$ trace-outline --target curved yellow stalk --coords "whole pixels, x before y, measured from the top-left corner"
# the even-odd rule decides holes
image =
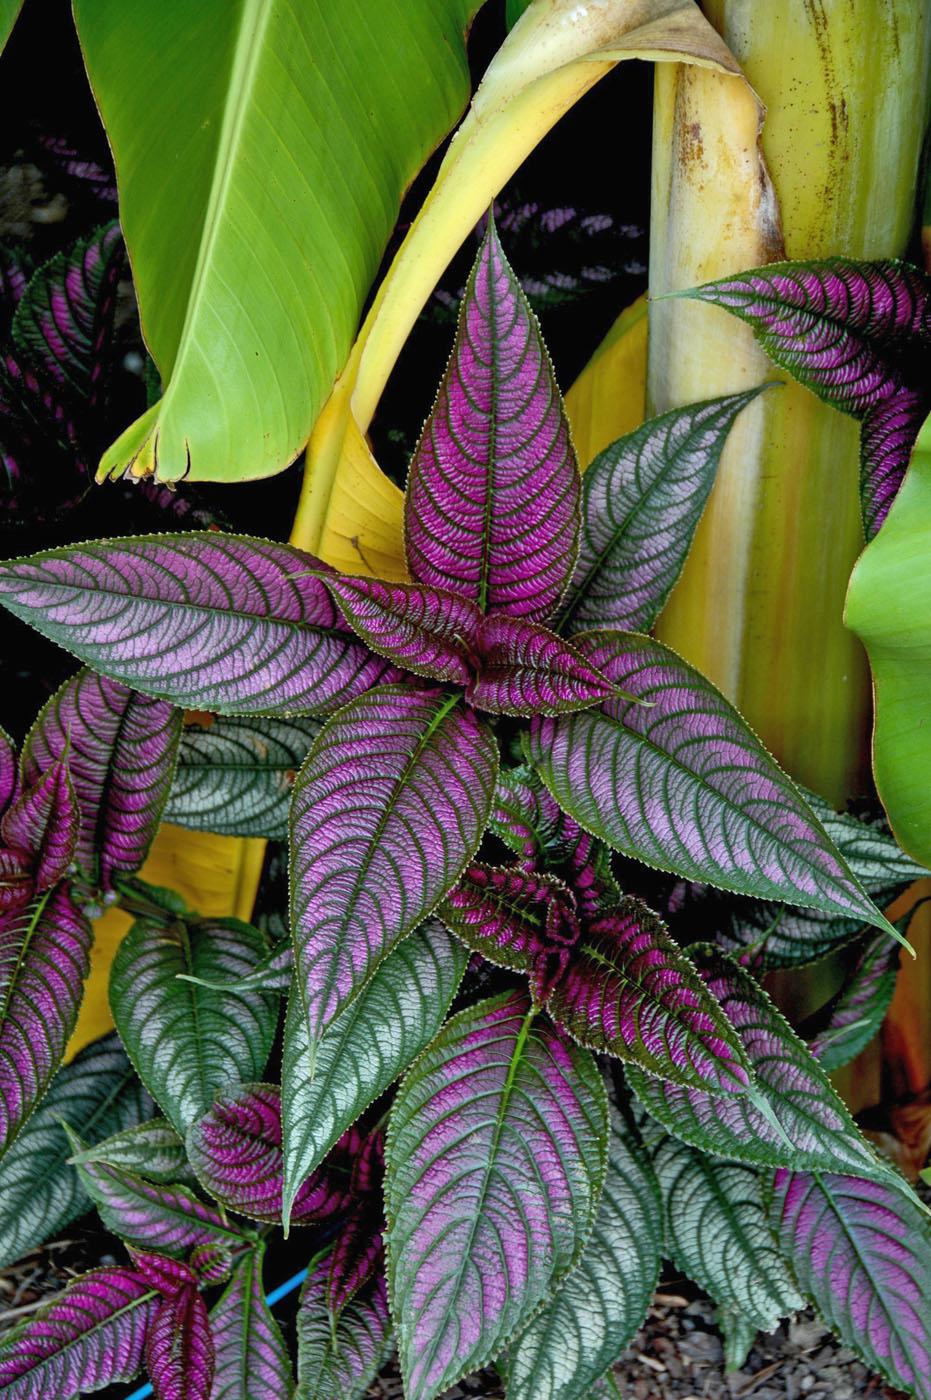
[[[359,503],[345,519],[335,514],[343,506],[334,486],[345,462],[360,461],[366,450],[364,436],[395,361],[424,303],[454,253],[507,180],[557,120],[619,60],[634,58],[682,62],[734,74],[740,72],[731,54],[691,0],[616,0],[611,4],[579,4],[577,0],[534,0],[493,59],[445,156],[435,182],[386,275],[348,361],[308,445],[304,488],[292,536],[297,545],[321,553],[334,536],[368,542],[358,531]]]
[[[621,314],[565,396],[565,403],[580,467],[583,471],[603,448],[640,425],[644,419],[647,363],[647,297],[641,296]]]
[[[746,409],[732,434],[686,569],[659,624],[659,633],[722,686],[793,774],[837,802],[861,788],[867,772],[868,677],[861,647],[841,624],[846,581],[862,542],[857,501],[857,425],[790,384]],[[761,141],[781,209],[785,255],[874,257],[902,253],[911,226],[927,106],[931,8],[921,0],[707,0],[706,9],[768,108]],[[754,169],[755,117],[744,87],[724,75],[665,65],[656,75],[650,293],[655,296],[782,256],[781,240]],[[652,412],[777,376],[747,328],[717,308],[686,301],[665,301],[651,305],[649,399]]]

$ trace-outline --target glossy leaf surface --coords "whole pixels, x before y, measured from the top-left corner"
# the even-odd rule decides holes
[[[387,669],[341,624],[323,581],[307,572],[320,567],[319,561],[287,546],[242,536],[192,532],[182,535],[141,536],[76,545],[0,565],[0,600],[17,616],[97,670],[138,690],[187,708],[238,714],[287,714],[329,711],[380,680]]]
[[[571,645],[543,626],[497,612],[485,618],[479,631],[477,647],[478,670],[467,690],[467,698],[478,708],[509,715],[555,715],[589,707],[614,695],[615,687]]]
[[[259,1246],[243,1257],[236,1266],[232,1280],[211,1312],[210,1320],[215,1349],[215,1374],[211,1400],[276,1400],[289,1394],[292,1383],[290,1360],[279,1328],[265,1300],[262,1281],[263,1249]]]
[[[298,1388],[296,1400],[360,1400],[393,1350],[393,1339],[384,1277],[380,1275],[337,1314],[331,1312],[326,1299],[329,1260],[325,1259],[311,1273],[303,1289],[297,1317],[298,1359]]]
[[[17,759],[15,746],[11,738],[4,730],[0,729],[0,817],[5,812],[13,799],[18,785]]]
[[[387,1144],[385,1200],[388,1223],[389,1285],[403,1371],[410,1400],[431,1400],[461,1375],[484,1364],[530,1316],[552,1285],[576,1263],[591,1228],[603,1182],[608,1110],[603,1085],[590,1057],[544,1026],[528,1022],[528,998],[512,993],[473,1006],[450,1020],[401,1085],[393,1110]]]
[[[144,1117],[152,1106],[114,1033],[87,1047],[56,1073],[48,1092],[0,1162],[0,1268],[5,1266],[51,1238],[90,1207],[90,1200],[68,1160],[72,1153],[59,1120],[63,1118],[86,1140],[94,1142],[117,1130],[130,1129]]]
[[[65,757],[80,815],[75,856],[84,871],[106,891],[112,888],[114,874],[136,872],[144,862],[155,835],[170,787],[181,726],[181,713],[163,701],[151,699],[85,669],[67,682],[43,708],[24,745],[22,762],[24,781],[31,783],[54,762]]]
[[[771,357],[823,400],[861,420],[861,499],[867,537],[877,532],[901,483],[918,430],[931,405],[922,365],[931,350],[931,331],[928,324],[928,281],[916,267],[893,261],[859,262],[838,258],[821,262],[774,264],[700,287],[686,295],[724,307],[748,322]]]
[[[831,1071],[849,1063],[864,1049],[878,1032],[893,997],[899,966],[900,950],[882,935],[868,936],[851,950],[844,983],[827,1008],[827,1015],[819,1018],[819,1026],[808,1047],[824,1069]]]
[[[359,577],[333,576],[325,580],[332,597],[357,635],[375,652],[407,670],[436,681],[465,685],[470,679],[469,654],[474,647],[481,616],[480,609],[464,595],[441,588]]]
[[[754,1074],[754,1094],[716,1096],[653,1079],[631,1064],[627,1070],[629,1080],[644,1107],[669,1130],[689,1144],[712,1154],[752,1164],[822,1170],[847,1165],[851,1170],[882,1182],[894,1177],[893,1169],[876,1158],[817,1062],[753,978],[728,959],[705,947],[693,951],[699,971],[737,1032]]]
[[[759,1170],[744,1164],[713,1159],[668,1135],[652,1157],[662,1191],[667,1245],[674,1264],[723,1308],[739,1315],[756,1330],[773,1331],[782,1317],[805,1306],[773,1236],[763,1196],[763,1184]]]
[[[9,845],[29,854],[33,882],[37,892],[47,891],[65,875],[74,857],[78,835],[79,818],[77,805],[67,766],[62,760],[56,760],[28,786],[6,811],[2,821],[3,840]]]
[[[92,933],[90,924],[72,900],[66,887],[60,886],[20,910],[0,916],[0,1154],[9,1147],[45,1093],[58,1068],[76,1020],[89,963]]]
[[[140,1174],[153,1183],[166,1184],[194,1180],[188,1164],[183,1142],[165,1118],[153,1118],[124,1129],[90,1146],[86,1146],[72,1159],[77,1163],[101,1163]],[[83,1139],[79,1124],[72,1125]]]
[[[364,985],[385,955],[426,917],[457,879],[477,848],[488,817],[497,771],[497,749],[493,736],[471,712],[442,692],[385,687],[357,699],[326,725],[296,781],[291,816],[291,925],[296,951],[295,987],[310,1042],[314,1042]]]
[[[843,1341],[857,1352],[870,1368],[879,1371],[892,1385],[925,1399],[931,1394],[931,1325],[927,1305],[931,1281],[931,1235],[927,1215],[918,1205],[895,1188],[854,1177],[783,1172],[776,1175],[772,1213],[779,1240],[803,1290]]]
[[[551,615],[572,574],[578,531],[579,478],[563,408],[537,324],[491,226],[485,238],[467,286],[451,361],[411,464],[406,493],[405,544],[412,577],[431,586],[451,589],[473,600],[482,611],[501,611],[543,623]]]
[[[205,982],[231,982],[252,972],[265,952],[265,938],[253,927],[235,920],[174,922],[166,926],[140,919],[125,937],[110,968],[110,1000],[116,1026],[142,1077],[172,1125],[181,1134],[210,1107],[218,1093],[230,1086],[262,1076],[277,1026],[277,999],[263,992],[222,991],[187,980],[191,975]]]
[[[234,836],[257,836],[281,840],[287,837],[288,808],[294,779],[319,730],[319,723],[309,719],[238,718],[217,716],[209,723],[188,724],[182,730],[174,779],[164,813],[165,819],[190,828]]]
[[[379,966],[366,987],[323,1034],[315,1049],[315,1072],[312,1076],[307,1068],[308,1048],[297,996],[290,998],[285,1030],[282,1076],[286,1204],[338,1139],[430,1043],[441,1026],[465,970],[467,953],[434,919],[405,939]]]
[[[608,1366],[618,1359],[644,1320],[659,1274],[662,1245],[661,1200],[653,1168],[615,1108],[611,1113],[608,1159],[604,1188],[592,1234],[577,1266],[509,1351],[507,1372],[507,1400],[583,1400]]]
[[[661,920],[638,899],[628,898],[614,910],[603,913],[587,923],[570,959],[568,968],[549,996],[546,1009],[580,1043],[636,1063],[653,1075],[714,1093],[743,1094],[750,1081],[749,1065],[734,1029],[686,955],[674,944]]]
[[[282,470],[299,454],[349,350],[363,304],[396,220],[403,191],[460,113],[470,93],[464,37],[476,5],[466,0],[369,5],[355,0],[337,16],[326,2],[281,7],[264,0],[209,0],[193,10],[168,11],[150,0],[129,10],[117,0],[80,0],[75,16],[88,70],[115,156],[123,223],[132,260],[146,340],[166,387],[164,398],[108,452],[104,468],[119,476],[130,463],[165,480],[255,478]],[[414,54],[422,76],[414,91],[401,79]],[[147,64],[125,62],[125,55],[149,54]]]
[[[890,927],[862,889],[794,787],[719,690],[668,648],[644,636],[607,631],[582,634],[575,643],[611,680],[646,703],[636,704],[617,699],[596,710],[539,723],[531,735],[530,756],[559,804],[585,827],[628,855],[691,879],[746,893],[853,916],[882,928]]]
[[[579,554],[571,585],[559,611],[560,630],[567,634],[596,627],[646,631],[652,627],[682,569],[695,530],[713,484],[723,447],[737,414],[762,391],[758,389],[676,409],[649,421],[602,450],[583,476]]]
[[[0,1340],[0,1392],[6,1400],[76,1400],[88,1392],[133,1379],[142,1366],[146,1334],[158,1308],[157,1296],[133,1269],[108,1267],[82,1275],[39,1312]]]
[[[210,1400],[214,1370],[214,1347],[206,1305],[192,1282],[161,1301],[148,1325],[145,1348],[146,1368],[151,1379],[156,1400]]]

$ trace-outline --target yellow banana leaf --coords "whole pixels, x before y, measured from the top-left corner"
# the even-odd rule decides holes
[[[566,395],[565,402],[580,467],[583,471],[603,448],[640,425],[644,420],[647,364],[647,297],[643,295],[620,315]]]
[[[233,916],[247,920],[251,917],[264,857],[265,841],[222,836],[192,831],[167,823],[160,828],[140,876],[152,885],[171,887],[193,908],[204,915]],[[79,1018],[67,1050],[67,1059],[113,1027],[108,998],[109,967],[117,947],[132,922],[132,917],[118,908],[112,908],[95,922],[91,967]]]
[[[688,64],[730,74],[746,89],[736,61],[692,0],[617,0],[611,5],[579,5],[576,0],[533,0],[493,59],[446,154],[434,184],[389,269],[308,446],[304,488],[292,538],[300,546],[322,554],[344,557],[347,544],[353,558],[364,564],[365,555],[385,557],[386,536],[378,515],[385,494],[364,438],[390,371],[421,309],[448,262],[510,176],[554,124],[596,82],[621,60],[635,58]],[[342,484],[354,471],[372,494],[361,503]],[[394,534],[395,561],[401,569],[400,532]]]

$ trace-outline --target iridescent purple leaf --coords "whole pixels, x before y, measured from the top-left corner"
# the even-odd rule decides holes
[[[315,1048],[314,1074],[308,1068],[309,1053],[297,996],[290,998],[285,1029],[282,1070],[286,1206],[337,1140],[429,1044],[441,1027],[465,970],[467,958],[464,948],[432,918],[407,938],[379,965],[365,989],[325,1032]]]
[[[385,1258],[383,1237],[384,1223],[380,1188],[376,1198],[351,1211],[337,1235],[330,1257],[326,1294],[327,1305],[333,1315],[339,1314],[355,1296],[368,1286],[376,1276],[383,1277]]]
[[[616,694],[616,688],[573,646],[542,625],[502,613],[494,613],[484,619],[478,635],[476,651],[477,672],[465,691],[471,704],[488,711],[512,715],[556,715],[587,708]]]
[[[388,1227],[389,1285],[408,1400],[431,1400],[459,1377],[485,1364],[531,1316],[555,1283],[576,1264],[594,1221],[605,1169],[608,1120],[604,1085],[591,1057],[545,1025],[533,1022],[527,997],[510,993],[468,1008],[450,1020],[403,1081],[394,1104],[388,1133],[385,1198]]]
[[[494,867],[473,861],[438,911],[444,923],[465,945],[494,964],[527,974],[535,1004],[542,1005],[555,982],[567,971],[573,946],[581,935],[574,899],[569,888],[556,878],[510,867]]]
[[[550,993],[546,1009],[579,1043],[639,1064],[649,1073],[682,1085],[698,1086],[710,1093],[742,1094],[750,1082],[749,1065],[734,1030],[688,958],[671,939],[662,921],[638,899],[627,898],[615,909],[598,916],[585,926],[581,939],[572,951],[567,971]]]
[[[190,1287],[196,1287],[198,1279],[187,1264],[177,1259],[151,1252],[130,1247],[129,1252],[135,1267],[147,1284],[159,1292],[161,1296],[170,1298]]]
[[[609,907],[619,902],[622,896],[612,873],[610,849],[583,829],[562,810],[531,767],[521,765],[500,771],[488,828],[521,858],[526,866],[557,874],[572,888],[581,914],[590,917],[602,907]]]
[[[14,743],[10,737],[4,730],[0,728],[0,818],[10,805],[16,793],[18,785],[18,776],[16,750]]]
[[[74,904],[66,887],[61,885],[16,912],[0,915],[0,1159],[15,1139],[45,1093],[60,1064],[77,1017],[89,964],[92,935],[91,925]]]
[[[897,935],[870,900],[798,792],[732,706],[708,680],[660,642],[635,634],[606,631],[581,634],[575,644],[613,681],[646,703],[611,700],[597,710],[539,722],[531,732],[529,754],[556,800],[580,824],[627,855],[664,870],[734,891],[854,916]]]
[[[152,1107],[114,1032],[86,1047],[57,1073],[48,1092],[0,1162],[0,1268],[22,1257],[31,1249],[54,1237],[92,1204],[70,1162],[70,1148],[60,1122],[64,1118],[85,1138],[95,1142],[120,1128],[129,1131]]]
[[[781,1245],[801,1287],[842,1340],[895,1387],[927,1400],[931,1393],[931,1233],[927,1211],[897,1188],[856,1177],[782,1172],[776,1174],[771,1216]]]
[[[56,693],[41,712],[24,745],[22,763],[24,782],[32,783],[57,760],[65,757],[81,815],[75,856],[84,870],[105,891],[111,890],[116,873],[133,873],[142,866],[157,829],[170,787],[181,728],[182,713],[165,702],[148,698],[90,671],[82,670]]]
[[[861,445],[861,497],[867,537],[878,530],[902,479],[918,429],[931,406],[931,396],[926,383],[926,364],[931,345],[928,281],[917,268],[898,261],[857,262],[837,257],[820,262],[773,264],[699,287],[682,295],[724,307],[749,323],[773,360],[828,403],[863,422]]]
[[[603,449],[583,476],[580,548],[572,583],[560,609],[558,630],[568,633],[597,627],[645,631],[651,628],[680,573],[715,477],[723,447],[737,415],[767,386],[760,386],[749,391],[678,408],[650,421]]]
[[[900,950],[881,934],[871,934],[852,946],[844,983],[836,995],[818,1016],[818,1029],[811,1040],[809,1027],[810,1051],[826,1071],[832,1071],[848,1063],[867,1046],[877,1032],[889,1007],[896,985]]]
[[[259,1245],[238,1261],[232,1280],[211,1312],[210,1319],[215,1349],[215,1373],[210,1400],[284,1400],[293,1389],[290,1360],[279,1328],[266,1302],[262,1282],[263,1247]]]
[[[5,1400],[80,1400],[83,1394],[132,1379],[142,1367],[146,1334],[158,1308],[158,1297],[132,1268],[104,1268],[79,1277],[39,1312],[0,1339],[0,1392]]]
[[[187,1137],[188,1158],[202,1184],[227,1208],[263,1222],[280,1223],[282,1219],[283,1162],[280,1089],[270,1084],[245,1084],[219,1098],[204,1117],[193,1125]],[[301,1224],[327,1218],[347,1206],[347,1184],[341,1187],[325,1163],[306,1178],[295,1195],[290,1214],[291,1223]]]
[[[264,1071],[278,1022],[278,1001],[272,993],[238,988],[234,983],[252,973],[267,950],[263,934],[239,920],[177,920],[165,925],[145,920],[136,922],[122,941],[110,969],[110,1002],[115,1024],[146,1085],[175,1129],[183,1135],[225,1088],[259,1078]],[[233,983],[233,990],[218,990],[212,982]]]
[[[703,1151],[751,1164],[792,1167],[803,1170],[831,1170],[841,1166],[880,1182],[895,1178],[894,1168],[877,1158],[819,1065],[756,981],[733,961],[707,946],[690,949],[699,971],[738,1034],[754,1074],[753,1091],[740,1095],[713,1096],[699,1089],[689,1089],[653,1078],[634,1065],[627,1066],[627,1076],[643,1107],[673,1134]]]
[[[667,1134],[652,1157],[662,1191],[667,1253],[678,1270],[704,1290],[722,1308],[752,1324],[753,1330],[773,1331],[783,1317],[805,1306],[770,1229],[760,1170],[743,1163],[713,1159]]]
[[[406,493],[405,540],[410,573],[418,581],[465,595],[483,611],[500,611],[543,622],[552,614],[571,576],[578,537],[579,477],[561,400],[535,318],[502,251],[494,227],[490,225],[466,288],[452,359],[411,464]]]
[[[241,1248],[244,1242],[243,1234],[227,1222],[222,1213],[205,1203],[185,1187],[178,1184],[161,1185],[147,1181],[137,1173],[98,1162],[77,1162],[77,1170],[106,1227],[129,1244],[144,1250],[180,1259],[198,1245],[215,1243],[230,1249]],[[80,1158],[85,1144],[66,1127],[74,1159]]]
[[[39,772],[4,814],[0,829],[7,845],[29,854],[32,877],[36,891],[40,893],[49,889],[63,877],[74,859],[79,833],[79,811],[67,764],[64,759],[56,759],[43,771]]]
[[[492,733],[452,695],[388,686],[371,692],[343,708],[322,730],[295,784],[291,816],[291,925],[296,954],[295,989],[311,1046],[368,980],[382,959],[429,914],[459,877],[476,850],[488,819],[497,771],[497,747]]]
[[[340,1313],[333,1315],[327,1303],[328,1258],[324,1257],[312,1271],[302,1291],[297,1317],[299,1400],[361,1400],[376,1375],[392,1354],[393,1341],[384,1275],[377,1276],[362,1293],[357,1293]]]
[[[124,262],[123,245],[118,224],[113,221],[52,259],[32,276],[13,317],[11,332],[14,344],[49,381],[68,389],[92,407],[99,396],[104,367],[102,354],[111,337],[117,289]]]
[[[155,1118],[128,1127],[85,1148],[72,1157],[74,1164],[97,1163],[118,1167],[143,1176],[150,1182],[164,1184],[195,1181],[188,1165],[183,1141],[164,1118]],[[70,1114],[65,1114],[66,1121],[83,1137],[87,1136],[80,1129],[80,1124],[72,1121]]]
[[[510,1349],[507,1367],[507,1400],[582,1400],[610,1364],[618,1359],[643,1322],[658,1279],[662,1246],[662,1204],[655,1176],[647,1156],[616,1109],[612,1107],[607,1169],[603,1193],[591,1236],[578,1265]]]
[[[184,707],[225,713],[282,715],[330,711],[393,673],[342,624],[324,582],[314,575],[326,566],[291,546],[213,531],[89,542],[0,564],[0,601],[15,614],[97,670],[142,692]]]
[[[478,607],[466,597],[443,588],[366,578],[335,575],[323,579],[335,602],[355,632],[373,651],[407,670],[436,681],[465,685],[471,677],[469,657],[474,648],[481,617]]]
[[[164,819],[190,828],[235,836],[259,836],[276,840],[287,839],[288,810],[294,779],[320,729],[319,721],[308,719],[205,717],[203,722],[186,724],[182,730],[174,779],[163,815]]]
[[[21,910],[30,900],[34,892],[34,886],[31,869],[31,861],[28,853],[20,849],[5,847],[0,843],[0,925],[3,918]]]
[[[190,1284],[160,1302],[148,1326],[145,1347],[145,1362],[156,1400],[210,1400],[214,1376],[214,1345],[207,1308],[196,1287]]]

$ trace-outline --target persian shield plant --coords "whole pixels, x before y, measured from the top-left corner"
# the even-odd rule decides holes
[[[76,1396],[147,1368],[159,1397],[248,1396],[255,1374],[276,1394],[290,1387],[290,1363],[261,1288],[262,1233],[279,1224],[312,1230],[311,1261],[297,1317],[299,1396],[360,1397],[396,1345],[409,1400],[433,1400],[460,1376],[495,1361],[513,1397],[584,1400],[642,1322],[664,1249],[717,1299],[732,1360],[806,1296],[889,1380],[931,1395],[928,1323],[918,1304],[931,1273],[927,1220],[900,1175],[865,1142],[826,1077],[882,1013],[898,933],[867,892],[905,885],[915,871],[880,831],[866,859],[846,823],[836,839],[723,695],[649,631],[682,566],[730,426],[759,389],[675,410],[607,448],[581,481],[553,372],[535,320],[490,225],[468,283],[451,360],[410,466],[405,505],[406,581],[342,575],[295,547],[214,532],[94,541],[0,564],[2,603],[90,666],[45,711],[7,785],[9,1005],[25,969],[45,975],[34,932],[51,899],[119,898],[138,917],[112,965],[111,1000],[119,1037],[159,1113],[99,1135],[70,1124],[69,1148],[83,1192],[129,1249],[129,1265],[86,1275],[0,1345],[0,1397]],[[280,835],[285,797],[276,776],[299,761],[288,814],[290,940],[274,946],[251,925],[206,919],[132,877],[165,804],[181,820]],[[824,1013],[811,1048],[793,1032],[755,978],[784,905],[792,906],[780,946],[830,948],[862,935],[848,985]],[[61,1026],[37,1080],[14,1021],[7,1060],[23,1083],[9,1092],[10,1153],[25,1141],[65,1047]],[[708,942],[683,948],[669,930],[676,881],[724,891],[734,919],[709,919]],[[870,1231],[877,1219],[911,1230],[895,1268],[909,1311],[905,1323],[887,1297],[888,1258]],[[249,784],[235,771],[236,813],[218,799],[236,750],[260,736],[267,763]],[[181,740],[179,706],[231,717]],[[830,1227],[846,1282],[805,1241]],[[280,1085],[265,1079],[286,990]],[[229,1279],[211,1315],[201,1295]],[[650,883],[666,900],[658,911],[641,897]]]

